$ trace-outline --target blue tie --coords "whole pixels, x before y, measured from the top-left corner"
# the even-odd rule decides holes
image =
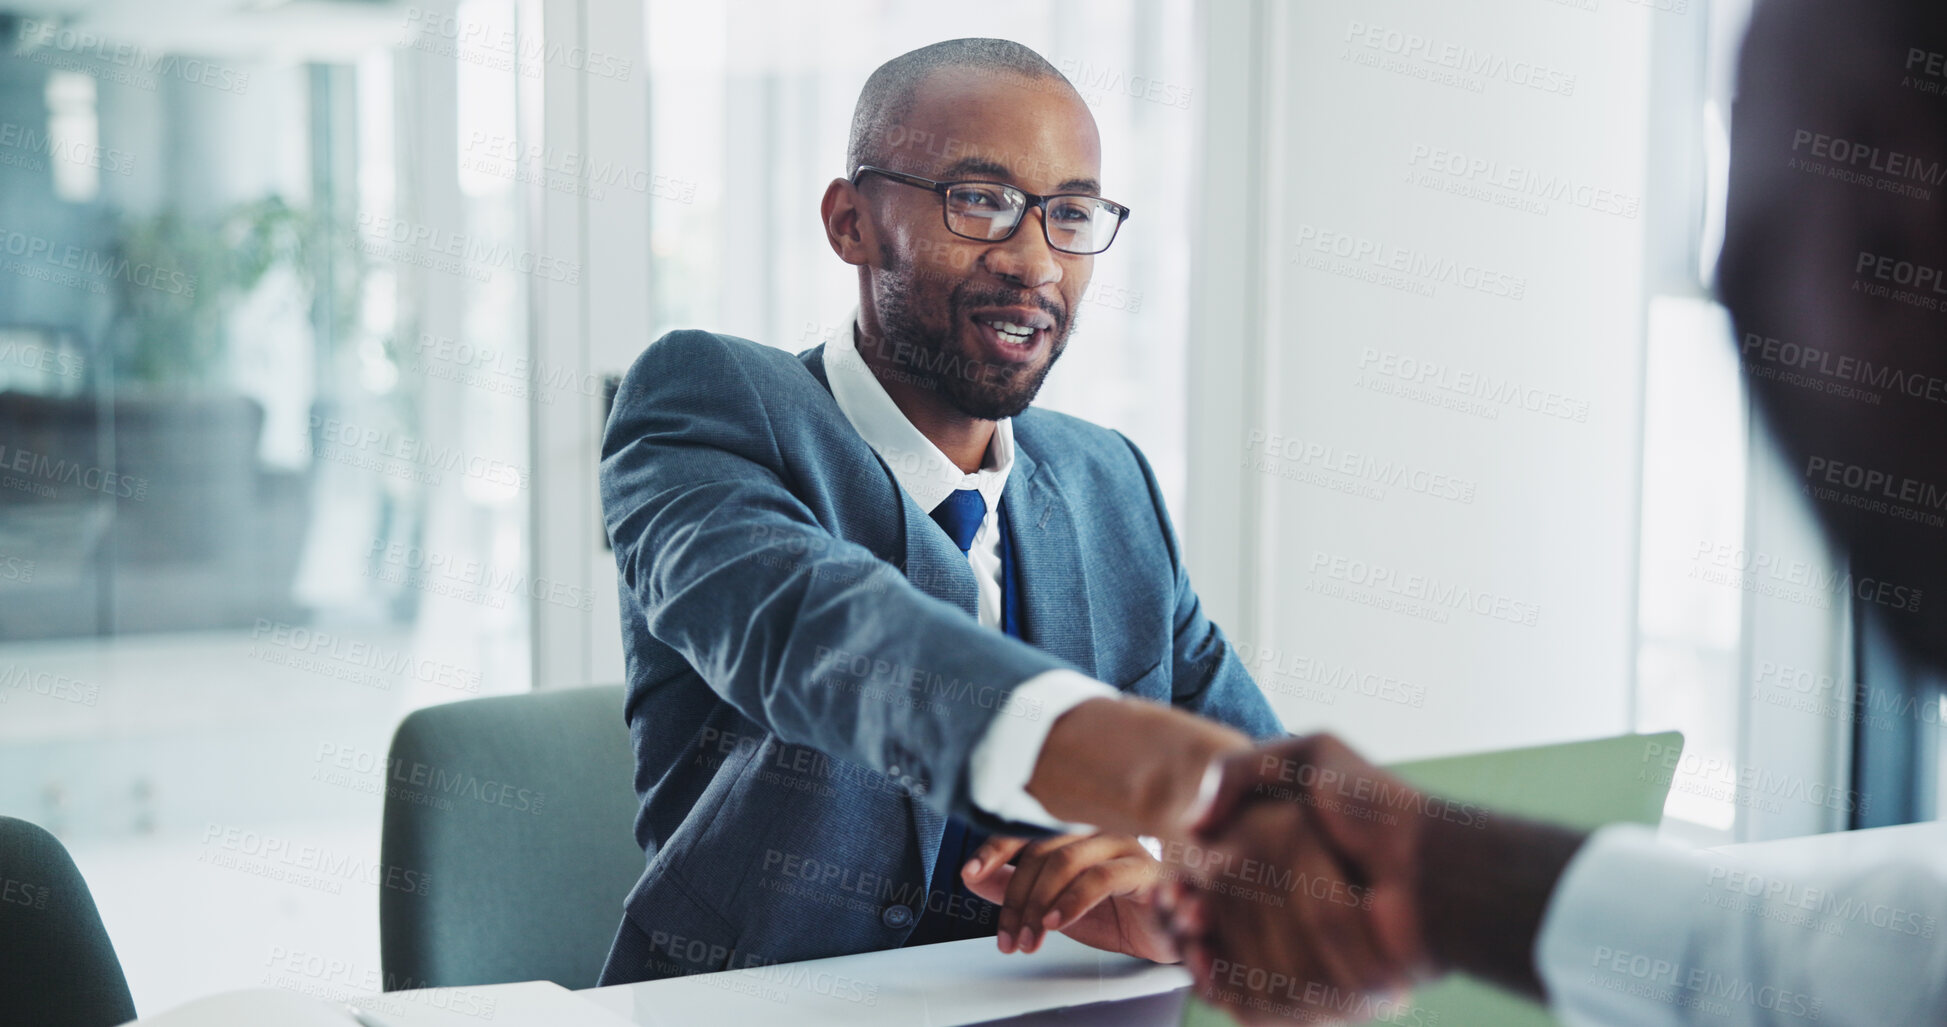
[[[930,513],[932,518],[964,554],[968,553],[979,528],[987,513],[985,498],[977,489],[964,488],[955,490]]]
[[[948,816],[932,874],[932,889],[918,923],[904,944],[910,946],[981,937],[992,937],[996,931],[995,908],[971,893],[960,879],[960,869],[986,839],[988,834],[963,822],[958,816]],[[930,514],[963,553],[967,553],[987,512],[986,500],[977,489],[959,489],[952,493]],[[1010,529],[1004,511],[999,519],[1004,633],[1020,638]]]

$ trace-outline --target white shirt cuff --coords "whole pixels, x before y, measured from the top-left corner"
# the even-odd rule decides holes
[[[1627,1024],[1659,1027],[1689,1023],[1684,1004],[1669,997],[1688,995],[1682,985],[1697,919],[1698,856],[1690,850],[1657,841],[1654,831],[1637,824],[1607,826],[1595,832],[1569,862],[1549,903],[1536,941],[1535,962],[1552,1010],[1570,1024]]]
[[[1051,670],[1018,684],[969,757],[970,797],[972,804],[994,816],[1065,832],[1085,832],[1093,829],[1088,825],[1070,824],[1053,817],[1026,789],[1055,720],[1074,707],[1093,698],[1119,698],[1122,694],[1110,685],[1069,670]]]

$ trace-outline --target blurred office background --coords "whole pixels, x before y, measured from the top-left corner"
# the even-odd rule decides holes
[[[1673,781],[1666,831],[1708,845],[1935,817],[1940,698],[1905,701],[1874,626],[1900,609],[1859,599],[1746,410],[1729,325],[1707,289],[1721,223],[1732,66],[1748,0],[1236,0],[1006,0],[968,8],[904,0],[467,0],[463,2],[10,0],[0,24],[0,812],[44,824],[76,852],[145,1014],[203,993],[261,983],[271,962],[306,952],[344,976],[376,974],[378,830],[390,731],[411,708],[482,695],[620,681],[614,578],[593,485],[606,381],[664,330],[705,326],[797,351],[847,328],[855,278],[825,247],[816,203],[841,166],[852,101],[873,66],[922,43],[967,34],[1005,35],[1037,48],[1077,84],[1102,127],[1105,192],[1136,211],[1085,297],[1078,333],[1042,401],[1131,435],[1158,467],[1201,594],[1294,730],[1329,727],[1385,760],[1676,727],[1689,739]]]

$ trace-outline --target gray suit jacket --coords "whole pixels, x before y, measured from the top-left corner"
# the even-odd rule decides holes
[[[620,572],[628,719],[636,757],[637,837],[648,856],[602,982],[613,983],[899,947],[921,912],[973,916],[953,901],[951,883],[928,880],[948,812],[992,832],[1046,833],[989,816],[968,803],[968,755],[1017,684],[1050,668],[1074,668],[1132,694],[1213,717],[1261,739],[1283,733],[1278,719],[1192,591],[1154,476],[1138,450],[1120,433],[1034,408],[1015,418],[1016,460],[1001,501],[1012,530],[1024,641],[977,623],[975,578],[964,556],[911,500],[841,412],[830,392],[820,348],[798,355],[703,331],[676,331],[651,344],[624,378],[606,431],[600,477],[605,520]]]

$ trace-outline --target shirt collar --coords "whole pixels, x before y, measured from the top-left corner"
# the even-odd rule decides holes
[[[1014,461],[1015,450],[1010,417],[998,420],[982,467],[970,475],[962,471],[902,413],[857,350],[857,310],[856,306],[848,323],[849,330],[838,331],[825,348],[824,361],[831,390],[839,408],[867,444],[885,461],[900,485],[921,509],[929,513],[953,491],[964,488],[977,488],[984,497],[990,517],[998,510],[1001,494]]]

